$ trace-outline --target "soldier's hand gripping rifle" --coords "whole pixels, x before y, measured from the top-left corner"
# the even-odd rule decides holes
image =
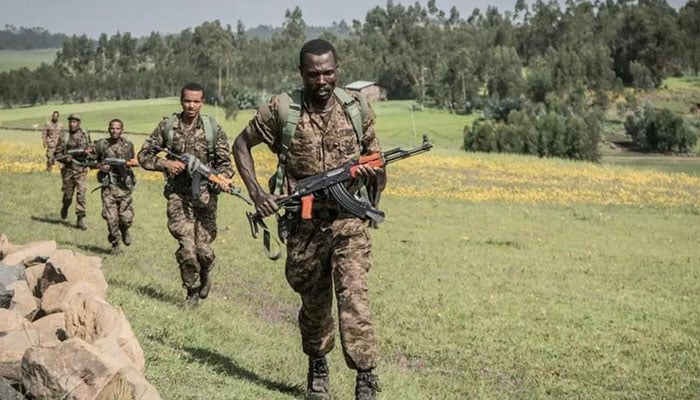
[[[419,146],[408,150],[398,147],[379,153],[374,153],[363,156],[358,160],[350,161],[344,165],[326,172],[302,179],[297,182],[296,190],[290,195],[277,199],[276,204],[280,209],[290,205],[301,206],[301,219],[311,219],[314,199],[318,196],[330,196],[335,200],[342,210],[364,220],[369,220],[375,223],[383,222],[385,215],[383,211],[379,210],[367,201],[358,198],[346,190],[345,183],[356,178],[358,174],[357,170],[359,165],[366,165],[378,168],[382,168],[390,163],[410,157],[430,150],[433,146],[429,141],[427,135],[423,135],[423,143]],[[257,238],[260,226],[265,233],[265,243],[267,258],[276,259],[280,256],[271,257],[269,251],[269,229],[263,221],[262,217],[257,213],[247,212],[246,215],[248,219],[253,237]]]
[[[200,199],[200,191],[202,180],[203,179],[212,184],[218,185],[219,188],[228,187],[227,193],[240,198],[248,204],[252,206],[252,202],[242,195],[241,189],[231,184],[230,180],[202,162],[196,157],[188,153],[178,155],[166,148],[155,145],[151,148],[154,153],[164,152],[170,160],[177,160],[185,164],[192,181],[191,185],[192,195],[195,200]]]
[[[91,160],[81,163],[81,165],[91,168],[99,168],[102,175],[98,174],[98,178],[100,179],[101,185],[94,188],[91,193],[99,189],[108,187],[111,183],[115,184],[119,181],[126,178],[130,173],[132,178],[131,185],[135,184],[133,172],[132,172],[126,168],[138,166],[138,162],[136,158],[128,159],[123,159],[111,157],[107,157],[100,161],[95,160]],[[109,169],[103,169],[103,166],[109,166]]]

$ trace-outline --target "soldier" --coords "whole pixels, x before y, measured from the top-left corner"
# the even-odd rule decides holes
[[[112,246],[111,254],[116,255],[121,254],[120,240],[128,247],[131,243],[129,229],[133,222],[134,214],[132,202],[132,192],[135,185],[135,177],[131,167],[136,165],[134,144],[123,136],[123,122],[119,119],[113,119],[108,123],[109,138],[101,139],[94,144],[94,156],[99,166],[98,179],[101,183],[102,217],[107,222],[108,234],[108,240]]]
[[[46,150],[46,171],[50,173],[55,162],[55,157],[56,146],[60,136],[63,132],[63,126],[59,119],[60,115],[58,111],[54,111],[52,114],[51,120],[46,122],[42,134],[42,142],[43,146]]]
[[[308,42],[301,48],[299,69],[304,90],[272,97],[271,101],[260,109],[235,140],[232,149],[238,170],[255,204],[257,213],[263,217],[271,215],[279,209],[276,201],[281,195],[293,193],[296,183],[300,179],[338,167],[362,154],[381,151],[374,129],[374,113],[364,99],[336,87],[338,63],[335,48],[326,40],[316,39]],[[377,365],[377,342],[368,297],[368,273],[372,263],[370,241],[364,221],[346,212],[331,198],[315,199],[311,220],[301,219],[298,211],[287,210],[283,221],[292,221],[287,240],[286,278],[291,287],[300,295],[302,304],[298,315],[303,351],[309,357],[306,399],[330,399],[328,367],[325,356],[334,348],[333,290],[337,301],[341,345],[348,367],[357,371],[355,391],[356,400],[374,399],[379,389],[377,377],[373,371]],[[258,183],[250,148],[264,142],[276,154],[285,171],[282,181],[275,179],[275,186],[283,189],[273,194],[267,193]],[[359,174],[379,186],[384,180],[381,170],[362,164],[358,169]],[[348,104],[355,104],[356,116],[362,115],[361,127],[349,111]],[[292,109],[297,112],[293,130],[285,132],[292,118]]]
[[[89,133],[81,128],[81,117],[77,114],[73,113],[68,116],[69,126],[68,132],[60,136],[56,148],[57,160],[62,163],[61,171],[62,179],[63,204],[61,210],[61,218],[66,219],[68,211],[72,201],[74,191],[76,195],[76,205],[75,209],[77,218],[77,227],[82,230],[88,230],[85,223],[86,211],[86,182],[88,169],[78,156],[74,157],[67,151],[72,150],[83,150],[87,153],[91,152],[91,141]]]
[[[204,103],[204,90],[198,83],[188,83],[182,88],[180,101],[183,111],[161,121],[144,143],[137,156],[139,164],[145,169],[163,171],[168,178],[163,192],[167,200],[168,228],[171,234],[179,243],[175,256],[180,270],[182,285],[186,289],[185,308],[191,308],[198,304],[199,299],[204,299],[208,296],[211,286],[210,272],[214,268],[215,254],[211,245],[217,234],[216,217],[218,190],[228,191],[233,172],[226,134],[220,125],[211,117],[200,115],[200,111]],[[181,160],[158,158],[154,146],[164,147],[178,155],[188,153],[219,172],[226,180],[221,187],[215,188],[204,185],[198,189],[198,197],[194,196],[192,189],[192,179],[187,166]]]

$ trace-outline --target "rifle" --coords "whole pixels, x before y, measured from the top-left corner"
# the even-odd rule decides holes
[[[100,161],[87,161],[82,164],[92,168],[98,168],[103,165],[110,165],[110,167],[117,169],[119,174],[126,170],[126,167],[133,167],[138,165],[138,161],[134,158],[129,160],[110,157],[108,157]]]
[[[94,160],[88,160],[79,164],[91,168],[99,168],[103,165],[110,165],[110,171],[102,174],[101,185],[94,188],[91,193],[103,187],[107,188],[111,182],[116,184],[119,178],[125,179],[125,178],[129,172],[126,168],[137,166],[138,164],[137,160],[134,158],[128,160],[119,158],[107,157],[100,161]],[[132,172],[132,180],[131,184],[134,185],[133,174]],[[100,176],[98,173],[98,179]]]
[[[232,185],[229,180],[214,169],[206,165],[193,155],[186,153],[178,155],[166,148],[155,145],[150,150],[156,153],[164,152],[169,159],[178,160],[185,164],[192,181],[191,186],[192,195],[195,200],[200,199],[200,189],[202,178],[206,179],[210,184],[223,185],[228,183],[229,189],[228,193],[241,199],[251,206],[252,202],[243,196],[240,188]]]
[[[65,153],[55,158],[56,161],[63,162],[70,157],[71,159],[76,158],[80,158],[85,159],[88,155],[93,153],[92,147],[87,147],[85,148],[81,148],[71,149],[65,150]],[[76,164],[83,165],[81,164],[85,161],[73,160]]]
[[[294,193],[276,200],[277,207],[295,210],[301,205],[301,218],[307,220],[312,218],[313,202],[316,197],[332,197],[343,210],[359,218],[378,224],[384,220],[385,213],[375,207],[367,201],[363,201],[346,190],[345,183],[357,177],[357,169],[359,165],[368,165],[373,167],[382,168],[389,164],[430,150],[434,146],[429,141],[427,135],[423,135],[423,141],[420,146],[408,150],[398,147],[383,152],[373,153],[348,162],[342,166],[323,173],[304,178],[298,181]],[[264,241],[267,250],[269,250],[269,229],[264,222],[262,217],[256,212],[246,212],[253,238],[257,238],[259,226],[265,233]],[[275,260],[279,255],[271,257],[269,251],[267,251],[268,258]]]

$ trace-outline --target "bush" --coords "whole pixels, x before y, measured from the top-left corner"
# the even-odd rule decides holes
[[[598,161],[600,157],[598,147],[602,127],[601,118],[592,108],[571,112],[572,107],[568,107],[569,111],[564,111],[553,108],[545,109],[542,105],[520,104],[521,109],[506,107],[495,107],[499,112],[489,112],[490,118],[485,118],[464,129],[464,149],[468,151],[499,152],[537,155],[541,157],[557,157],[580,160]]]
[[[646,151],[673,152],[671,151],[686,152],[691,152],[697,141],[697,134],[686,125],[681,117],[674,114],[669,109],[655,109],[650,105],[646,105],[635,111],[634,115],[628,116],[624,124],[626,133],[630,136],[634,144],[639,150]]]

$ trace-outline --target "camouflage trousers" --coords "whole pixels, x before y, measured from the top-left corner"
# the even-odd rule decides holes
[[[45,156],[46,156],[46,165],[47,171],[51,169],[55,163],[55,159],[56,143],[54,142],[48,142],[47,144]]]
[[[293,229],[287,243],[286,277],[289,284],[301,296],[302,304],[298,317],[304,353],[313,358],[322,357],[333,349],[335,339],[332,306],[334,292],[337,303],[341,344],[348,368],[364,370],[376,367],[377,345],[373,320],[369,305],[368,286],[368,272],[372,263],[370,238],[362,221],[356,218],[339,218],[335,219],[302,221]]]
[[[126,190],[116,187],[102,188],[101,194],[102,200],[102,217],[107,222],[108,234],[108,241],[113,245],[118,244],[121,239],[121,232],[130,228],[133,222],[134,214],[132,199],[132,194],[130,190]]]
[[[215,256],[212,245],[217,235],[216,215],[217,207],[217,196],[212,194],[207,205],[199,202],[194,202],[190,194],[170,193],[166,191],[168,228],[172,236],[178,241],[179,245],[175,255],[180,270],[183,287],[193,288],[197,282],[200,271],[211,271],[214,266]]]
[[[63,205],[66,207],[71,206],[73,194],[75,193],[76,201],[75,212],[78,217],[84,217],[86,214],[86,200],[87,168],[75,168],[68,166],[64,166],[61,170],[62,179]]]

